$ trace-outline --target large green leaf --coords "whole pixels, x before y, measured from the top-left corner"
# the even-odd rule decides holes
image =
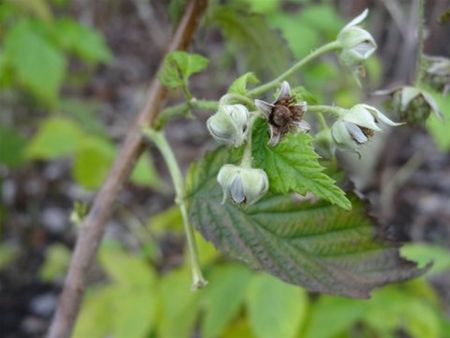
[[[305,133],[290,133],[285,136],[279,144],[274,147],[268,145],[268,133],[264,122],[260,119],[256,124],[254,133],[253,150],[253,156],[255,160],[255,166],[265,170],[269,178],[270,190],[277,193],[297,192],[303,195],[310,191],[316,196],[327,200],[334,204],[346,209],[351,209],[351,202],[346,198],[345,194],[340,188],[336,186],[335,181],[323,172],[324,168],[318,163],[319,155],[314,151],[312,143],[312,137]]]
[[[294,196],[269,195],[246,209],[227,202],[222,204],[222,192],[216,181],[217,172],[224,163],[236,163],[239,157],[225,149],[219,149],[192,166],[188,178],[188,195],[190,206],[190,219],[197,229],[223,252],[241,260],[255,268],[262,269],[290,283],[301,285],[312,291],[365,298],[373,288],[387,283],[415,277],[424,271],[417,269],[415,264],[399,256],[398,247],[379,238],[379,228],[371,219],[367,218],[363,203],[353,196],[353,211],[347,211],[323,201],[312,202],[301,202]]]
[[[251,326],[254,333],[258,338],[270,338],[275,337],[294,338],[306,316],[306,312],[308,300],[306,292],[302,289],[285,283],[269,275],[256,275],[252,281],[247,296],[247,307]]]

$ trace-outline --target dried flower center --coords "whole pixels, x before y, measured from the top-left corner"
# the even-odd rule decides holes
[[[274,103],[274,107],[269,117],[269,122],[274,126],[280,128],[283,133],[289,131],[290,127],[294,125],[295,122],[299,122],[302,119],[304,112],[302,108],[296,105],[295,97],[289,96],[280,99]]]

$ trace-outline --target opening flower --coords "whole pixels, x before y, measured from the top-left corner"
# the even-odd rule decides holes
[[[218,174],[217,179],[223,190],[224,195],[223,202],[229,197],[234,203],[250,205],[258,201],[267,192],[269,185],[268,178],[264,170],[253,168],[247,168],[229,164],[225,164],[220,170]]]
[[[404,86],[402,87],[398,87],[391,90],[384,90],[376,92],[377,95],[384,95],[389,94],[392,98],[392,108],[400,120],[409,123],[417,123],[424,122],[429,116],[433,112],[438,118],[443,119],[442,114],[437,104],[432,95],[421,89],[410,86]]]
[[[435,56],[424,56],[425,70],[425,80],[430,86],[439,91],[442,91],[444,95],[447,95],[450,90],[450,59],[445,57]]]
[[[212,115],[207,121],[207,127],[210,133],[217,142],[228,145],[240,146],[245,140],[247,131],[247,127],[249,119],[249,113],[247,108],[240,104],[234,104],[232,105],[222,105],[216,114]]]
[[[303,120],[303,116],[307,108],[307,103],[303,102],[297,103],[295,96],[292,94],[290,86],[287,81],[283,81],[277,98],[273,103],[269,103],[262,100],[255,99],[255,106],[262,112],[268,121],[270,130],[270,137],[269,144],[273,146],[277,144],[283,135],[290,131],[300,131],[307,132],[310,130],[310,126],[307,122]]]
[[[382,131],[379,125],[380,122],[392,126],[398,126],[402,124],[394,122],[387,117],[376,108],[366,104],[357,104],[350,109],[339,118],[333,125],[331,129],[332,136],[337,145],[345,149],[355,150],[362,144],[366,143],[374,134],[376,132]]]

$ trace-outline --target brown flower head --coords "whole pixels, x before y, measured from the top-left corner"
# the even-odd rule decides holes
[[[307,103],[305,102],[297,103],[295,97],[291,92],[290,85],[285,80],[281,86],[279,94],[276,100],[272,103],[264,102],[266,101],[256,99],[255,102],[256,107],[261,111],[269,122],[270,132],[270,136],[269,145],[275,146],[283,135],[290,131],[297,131],[308,132],[310,129],[310,125],[302,119],[307,107]]]

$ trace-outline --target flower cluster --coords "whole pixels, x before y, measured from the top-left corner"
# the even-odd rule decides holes
[[[260,199],[269,190],[269,181],[265,170],[251,167],[251,141],[252,125],[256,114],[262,115],[266,120],[270,135],[268,146],[275,147],[287,133],[309,132],[311,128],[308,122],[304,120],[305,113],[310,110],[318,112],[324,111],[333,113],[337,118],[330,129],[325,119],[321,117],[322,129],[315,136],[315,144],[318,151],[326,156],[333,156],[336,147],[358,152],[358,148],[369,141],[374,134],[382,131],[382,123],[391,126],[398,126],[402,124],[393,121],[376,108],[366,104],[357,104],[348,109],[326,106],[310,106],[309,110],[306,102],[298,101],[288,82],[280,80],[281,84],[276,99],[270,103],[256,98],[253,105],[249,97],[241,97],[241,102],[246,104],[227,104],[229,95],[225,95],[220,101],[220,106],[217,112],[208,119],[207,128],[215,140],[221,144],[237,147],[245,145],[244,156],[241,165],[231,164],[224,164],[218,173],[217,180],[223,190],[224,202],[228,199],[239,205],[251,205]],[[339,57],[342,63],[352,69],[354,73],[360,69],[362,62],[372,55],[376,51],[377,46],[371,34],[358,25],[369,15],[366,9],[341,30],[332,46],[340,49]],[[432,107],[433,105],[428,95],[422,92],[412,91],[409,87],[405,87],[400,95],[401,109],[415,101],[419,96]],[[256,111],[248,110],[256,107]]]

